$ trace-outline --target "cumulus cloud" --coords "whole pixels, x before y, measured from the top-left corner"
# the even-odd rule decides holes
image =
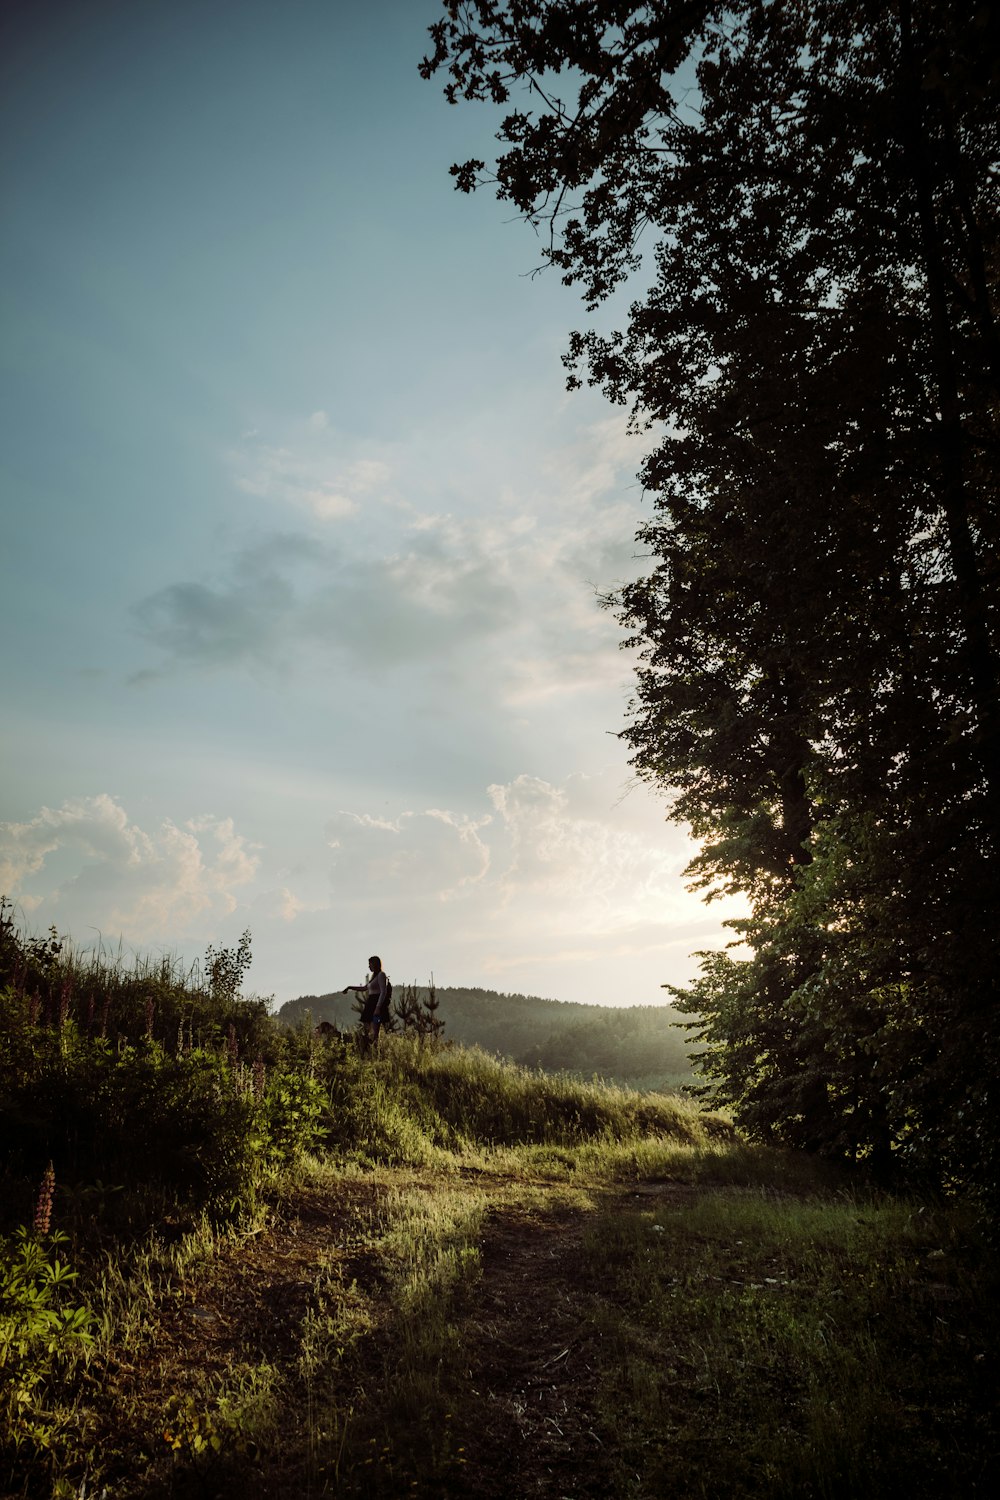
[[[505,901],[530,901],[543,892],[557,925],[629,927],[645,917],[668,918],[684,894],[680,873],[690,854],[686,843],[665,839],[659,826],[639,832],[617,814],[610,798],[599,817],[590,802],[593,795],[582,778],[571,778],[561,786],[524,774],[506,784],[489,786],[489,794],[508,839],[509,860],[496,876]]]
[[[30,821],[0,823],[0,888],[33,913],[80,929],[95,928],[138,942],[169,942],[236,909],[240,891],[256,878],[259,853],[235,829],[231,819],[202,816],[178,825],[167,818],[150,832],[131,821],[124,807],[108,793],[66,801],[57,809],[44,808]]]
[[[371,951],[384,952],[395,979],[424,978],[433,970],[442,983],[477,983],[568,999],[653,1002],[663,981],[684,982],[692,973],[691,952],[719,942],[721,909],[709,912],[685,890],[682,872],[694,850],[680,830],[664,828],[656,804],[642,791],[622,801],[617,775],[611,771],[551,780],[522,772],[445,806],[421,805],[404,811],[346,810],[315,819],[310,857],[284,869],[268,868],[267,855],[227,818],[208,815],[140,823],[110,794],[72,799],[18,822],[0,823],[0,885],[40,927],[52,924],[84,941],[92,931],[142,947],[201,949],[206,942],[230,941],[247,925],[254,935],[254,983],[282,998],[341,987]]]
[[[328,823],[325,835],[332,851],[331,910],[401,964],[452,975],[450,982],[495,982],[497,986],[570,998],[647,1003],[657,1000],[662,981],[683,982],[692,974],[692,951],[718,943],[720,917],[735,914],[733,903],[710,914],[686,889],[682,871],[695,850],[681,830],[664,828],[654,801],[642,791],[624,801],[611,773],[600,776],[571,776],[558,783],[526,774],[489,786],[480,805],[461,812],[430,810],[389,817],[344,812]]]
[[[397,920],[401,901],[412,907],[431,899],[466,898],[465,922],[476,921],[492,943],[498,925],[526,934],[542,931],[547,942],[566,934],[592,939],[631,932],[644,923],[661,924],[691,913],[681,874],[693,850],[681,833],[666,840],[659,826],[633,827],[603,783],[604,804],[587,778],[572,777],[560,785],[524,773],[506,783],[489,785],[482,809],[460,813],[436,809],[404,813],[393,819],[343,812],[326,825],[327,840],[335,855],[331,878],[339,899],[352,891],[363,893],[366,905],[383,908],[387,920]]]

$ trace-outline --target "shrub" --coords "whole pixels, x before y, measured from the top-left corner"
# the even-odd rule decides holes
[[[40,1239],[21,1226],[13,1236],[0,1242],[0,1455],[7,1484],[20,1487],[28,1473],[43,1465],[53,1473],[64,1466],[76,1427],[68,1424],[65,1402],[67,1396],[66,1379],[78,1358],[92,1347],[94,1318],[87,1306],[73,1305],[72,1286],[77,1273],[58,1257],[66,1236],[59,1233]]]

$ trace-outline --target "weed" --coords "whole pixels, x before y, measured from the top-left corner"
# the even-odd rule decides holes
[[[12,1238],[0,1242],[0,1458],[8,1483],[26,1483],[34,1472],[46,1470],[53,1481],[79,1458],[80,1431],[73,1418],[73,1380],[78,1367],[93,1346],[94,1317],[89,1307],[76,1304],[73,1285],[78,1275],[58,1254],[68,1238],[63,1234],[37,1235],[21,1227]]]

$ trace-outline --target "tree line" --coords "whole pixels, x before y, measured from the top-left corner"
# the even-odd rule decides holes
[[[626,409],[648,446],[640,474],[651,512],[637,537],[649,568],[607,596],[639,661],[624,737],[637,773],[663,791],[669,816],[688,825],[701,845],[688,875],[707,895],[742,891],[750,905],[730,951],[705,955],[697,983],[673,994],[681,1011],[700,1020],[705,1086],[752,1134],[995,1195],[1000,1175],[997,1026],[1000,799],[1000,650],[996,620],[1000,538],[996,477],[1000,351],[996,314],[1000,245],[1000,16],[993,7],[928,0],[731,0],[649,5],[627,0],[445,0],[420,71],[443,78],[448,102],[502,107],[495,161],[459,161],[451,169],[459,191],[488,186],[536,231],[543,265],[579,292],[589,314],[624,287],[633,294],[628,313],[610,333],[594,320],[568,337],[568,386],[593,385]]]
[[[594,1076],[634,1088],[674,1092],[695,1081],[689,1057],[691,1042],[675,1009],[670,1006],[607,1007],[557,1001],[519,994],[506,994],[476,987],[436,987],[435,994],[445,1039],[472,1046],[525,1067],[572,1074],[587,1079]],[[284,1003],[276,1014],[285,1025],[295,1025],[312,1016],[313,1025],[326,1020],[346,1031],[357,1021],[356,1009],[342,993],[302,996]],[[403,993],[412,992],[425,1007],[431,990],[409,985]]]

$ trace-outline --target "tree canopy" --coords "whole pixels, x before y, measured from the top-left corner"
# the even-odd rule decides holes
[[[1000,814],[1000,649],[996,620],[1000,533],[995,476],[1000,355],[996,319],[1000,240],[1000,19],[993,8],[910,0],[874,7],[851,0],[743,0],[639,5],[625,0],[446,0],[421,71],[443,77],[450,102],[488,100],[505,108],[495,161],[467,160],[451,168],[461,191],[489,185],[541,235],[543,260],[594,310],[621,286],[633,292],[628,315],[612,333],[590,326],[568,336],[568,383],[598,385],[649,439],[641,475],[653,512],[639,534],[652,567],[610,598],[640,659],[625,737],[638,773],[664,789],[671,815],[688,823],[702,845],[690,875],[706,892],[745,891],[751,910],[730,953],[706,955],[700,980],[678,1000],[699,1022],[709,1089],[758,1134],[973,1184],[986,1193],[1000,1176],[996,1032]]]

